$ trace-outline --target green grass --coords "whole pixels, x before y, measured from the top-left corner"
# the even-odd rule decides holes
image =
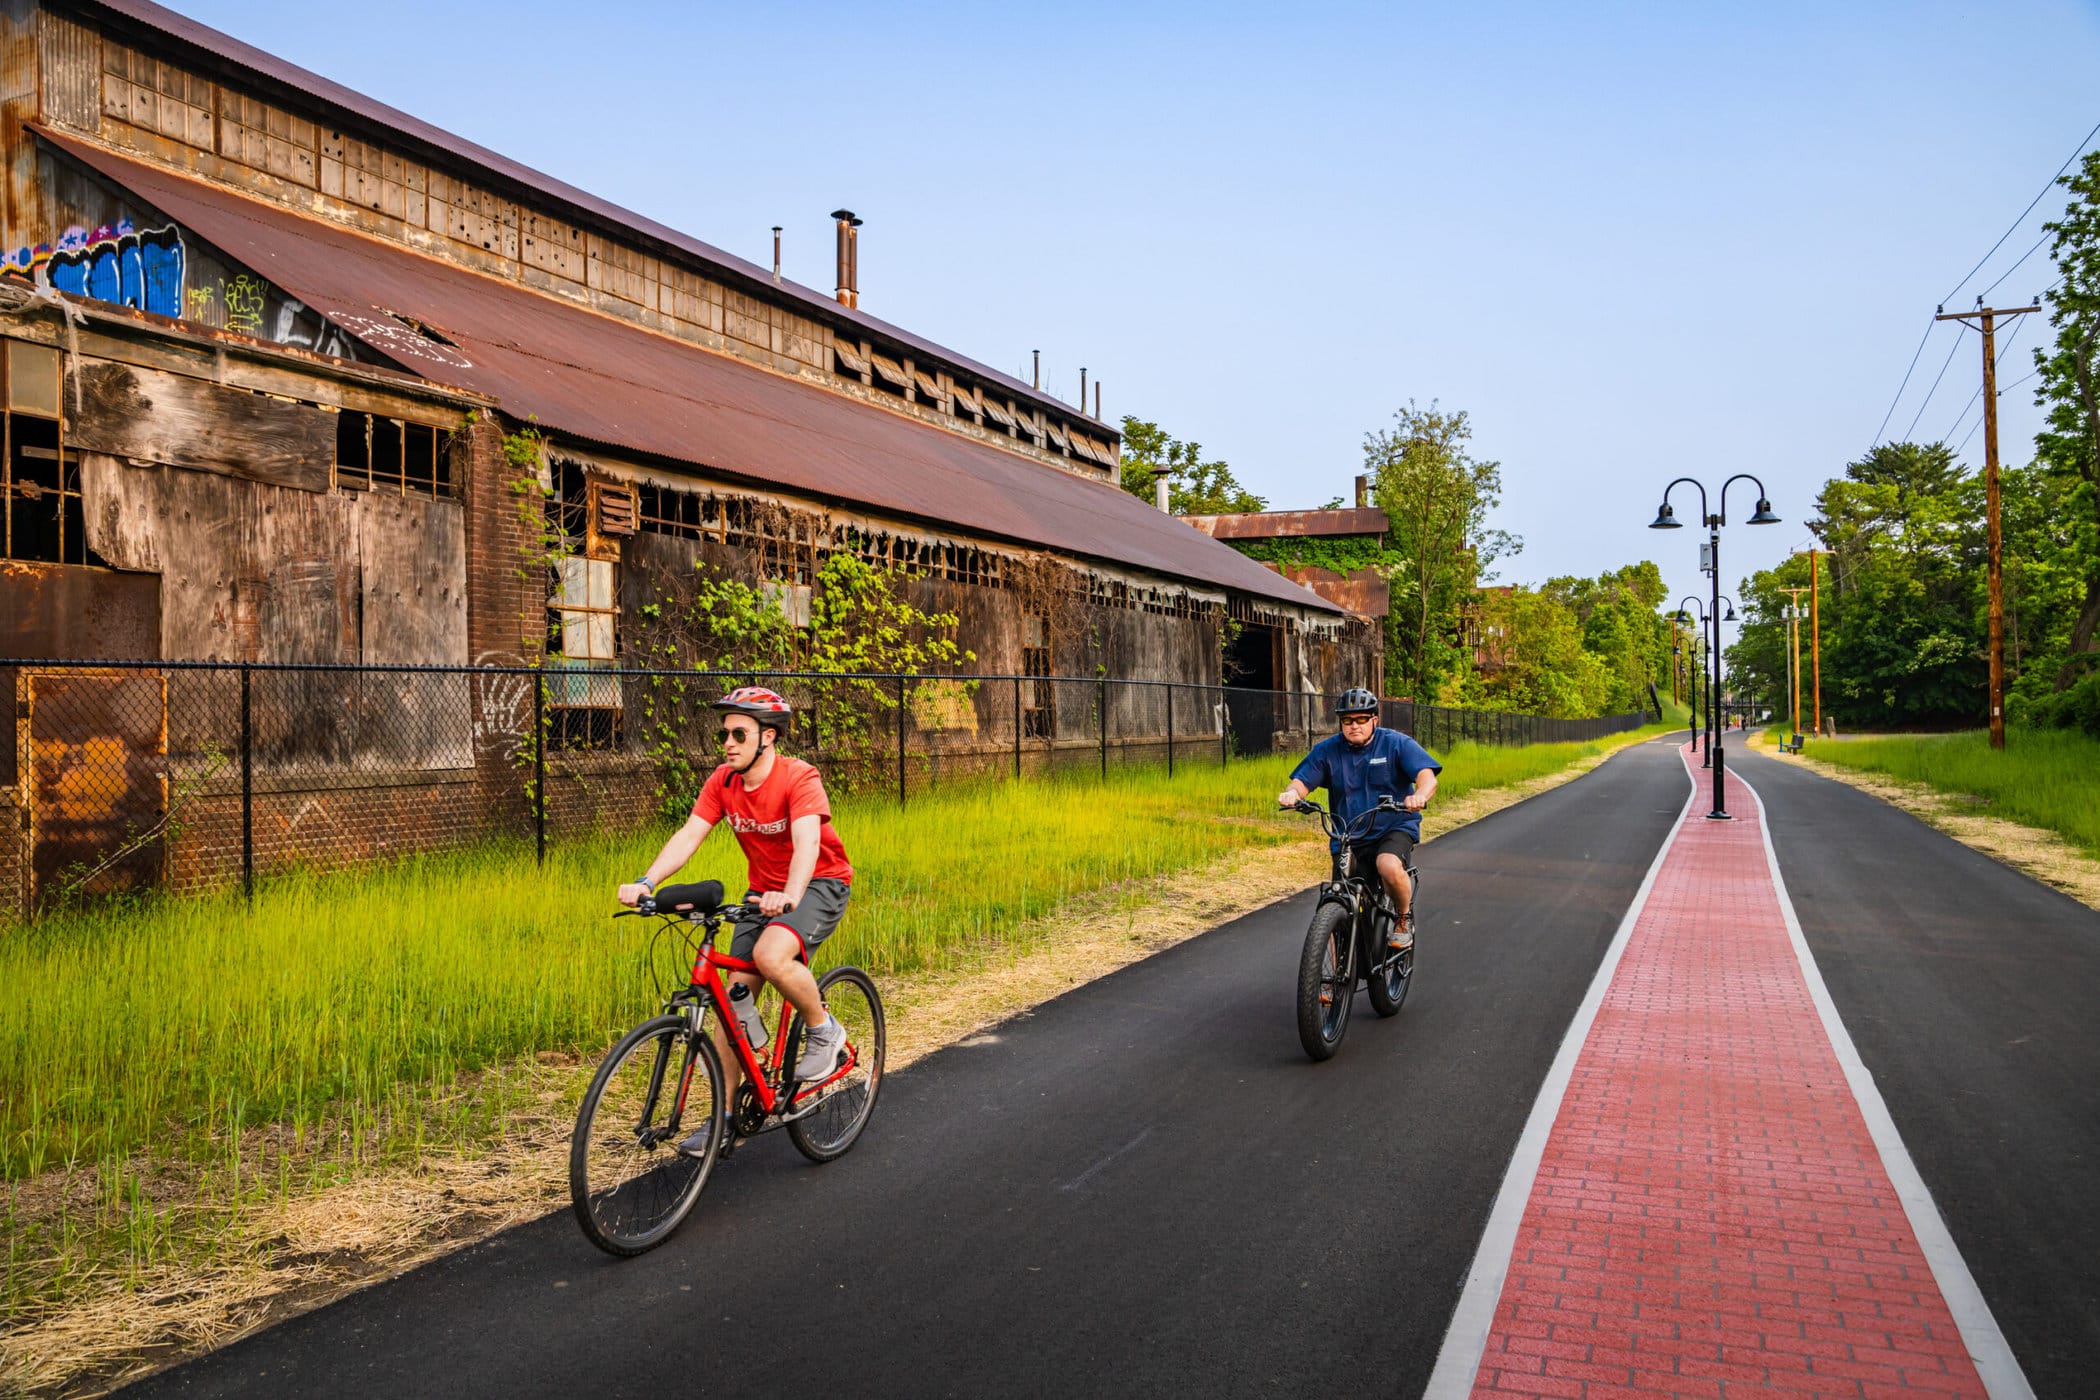
[[[501,1136],[507,1116],[536,1093],[528,1057],[550,1050],[593,1056],[619,1032],[657,1009],[659,976],[684,973],[661,948],[652,966],[649,920],[611,918],[613,886],[645,867],[664,832],[553,845],[544,868],[515,845],[428,856],[362,869],[265,880],[251,907],[234,894],[94,906],[0,933],[0,1174],[13,1183],[62,1171],[87,1183],[95,1205],[57,1220],[0,1198],[9,1236],[7,1314],[116,1266],[133,1275],[156,1258],[231,1241],[244,1203],[304,1193],[436,1150],[471,1152]],[[948,967],[1015,938],[1027,922],[1079,898],[1141,901],[1143,881],[1206,865],[1236,850],[1310,836],[1309,824],[1270,805],[1293,763],[1281,756],[1182,771],[1170,782],[1161,770],[944,788],[899,807],[893,798],[842,797],[834,816],[856,870],[852,908],[820,963],[857,962],[882,975]],[[1619,740],[1506,749],[1459,745],[1445,755],[1444,795],[1524,781],[1624,742]],[[723,833],[708,841],[686,876],[740,881],[743,862]],[[166,1165],[186,1184],[180,1210],[154,1198],[148,1182]]]
[[[1939,791],[1972,796],[1987,803],[1990,814],[2057,833],[2088,854],[2100,857],[2100,742],[2071,730],[2035,730],[2009,729],[2004,751],[1991,750],[1985,730],[1926,736],[1893,736],[1809,741],[1808,755],[1824,762],[1926,784]]]

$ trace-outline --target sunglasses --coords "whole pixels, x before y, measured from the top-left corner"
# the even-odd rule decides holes
[[[1373,723],[1377,717],[1369,714],[1351,714],[1341,716],[1341,724],[1346,725],[1365,723]]]
[[[717,730],[715,736],[718,743],[725,746],[731,742],[748,743],[756,739],[760,731],[755,728],[749,730],[722,728]]]

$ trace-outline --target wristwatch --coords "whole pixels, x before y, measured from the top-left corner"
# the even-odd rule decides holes
[[[644,876],[636,879],[633,883],[637,884],[653,895],[655,888],[654,884],[648,877]]]

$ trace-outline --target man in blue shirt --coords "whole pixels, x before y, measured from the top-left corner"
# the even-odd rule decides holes
[[[1279,807],[1290,808],[1320,787],[1328,790],[1331,810],[1346,824],[1377,808],[1381,798],[1392,797],[1404,810],[1378,813],[1365,820],[1361,836],[1350,844],[1356,869],[1371,861],[1397,914],[1388,937],[1395,950],[1412,947],[1411,883],[1406,874],[1407,860],[1419,840],[1421,812],[1436,789],[1441,765],[1410,736],[1377,725],[1379,701],[1370,691],[1358,688],[1345,692],[1337,707],[1341,733],[1318,742],[1294,771],[1289,785],[1277,798]],[[1340,842],[1330,844],[1339,853]]]

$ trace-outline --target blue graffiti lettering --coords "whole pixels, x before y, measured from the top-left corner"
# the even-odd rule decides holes
[[[93,230],[69,229],[57,244],[20,248],[0,266],[0,275],[47,284],[53,289],[171,317],[184,315],[186,255],[179,228],[173,223],[158,229],[135,231],[128,220]]]

